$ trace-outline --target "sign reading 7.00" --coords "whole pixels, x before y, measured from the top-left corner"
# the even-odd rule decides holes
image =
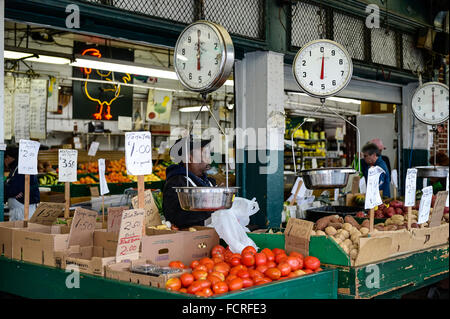
[[[152,173],[152,157],[151,136],[150,132],[129,132],[125,134],[125,149],[127,173],[130,175],[148,175]]]

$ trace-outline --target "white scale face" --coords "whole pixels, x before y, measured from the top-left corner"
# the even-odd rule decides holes
[[[219,33],[210,25],[206,23],[196,23],[186,29],[177,41],[175,56],[175,67],[179,78],[183,85],[194,91],[204,91],[211,87],[220,75],[223,68],[225,50],[223,41]]]
[[[328,40],[315,40],[303,46],[294,59],[293,72],[296,80],[302,89],[308,94],[312,96],[322,98],[334,95],[346,87],[350,80],[352,75],[353,67],[351,58],[346,50],[336,42]]]
[[[449,112],[449,91],[447,86],[438,82],[430,82],[424,84],[417,89],[414,94],[412,100],[412,110],[417,119],[422,122],[429,125],[436,125],[448,120]]]

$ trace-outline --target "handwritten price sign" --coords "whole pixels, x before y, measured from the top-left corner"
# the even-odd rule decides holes
[[[36,210],[30,220],[31,223],[35,223],[45,225],[52,225],[57,218],[63,215],[64,203],[52,203],[42,202],[37,206]]]
[[[379,180],[380,176],[383,171],[380,167],[376,166],[375,167],[371,167],[368,172],[367,190],[366,194],[365,203],[365,209],[370,209],[374,208],[374,207],[382,204],[382,200],[379,191]]]
[[[37,160],[40,143],[35,141],[21,139],[19,142],[19,149],[18,170],[18,174],[38,175],[37,166]]]
[[[88,151],[88,156],[95,156],[97,151],[99,147],[99,142],[94,142],[96,141],[92,142]]]
[[[104,196],[102,195],[109,193],[109,191],[105,176],[105,159],[99,159],[98,162],[99,177],[100,183],[100,195]]]
[[[122,214],[124,210],[128,210],[128,206],[122,206],[118,207],[108,207],[107,232],[119,232],[120,230],[120,226],[122,218]]]
[[[77,159],[78,151],[71,149],[59,149],[58,154],[58,166],[59,170],[58,179],[61,182],[73,182],[77,181]]]
[[[418,217],[418,222],[416,223],[421,224],[427,222],[429,218],[430,211],[433,192],[433,190],[432,186],[429,186],[422,189],[422,195],[420,203]]]
[[[126,163],[127,171],[129,175],[148,175],[152,173],[152,157],[151,136],[150,132],[130,132],[125,134],[125,147]]]
[[[93,234],[95,229],[97,214],[97,212],[77,207],[72,221],[69,238],[69,246],[79,245],[82,246],[93,246]]]
[[[405,191],[405,201],[404,206],[408,207],[412,207],[415,206],[416,192],[416,191],[417,169],[413,168],[407,170],[406,180]]]
[[[137,259],[139,256],[139,248],[141,240],[145,211],[142,209],[135,209],[131,210],[126,210],[122,212],[122,219],[120,224],[120,228],[118,240],[118,244],[116,254],[116,260],[119,261],[126,259]]]

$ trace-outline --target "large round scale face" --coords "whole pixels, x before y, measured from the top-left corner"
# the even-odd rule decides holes
[[[224,28],[217,24],[205,21],[198,21],[188,26],[181,34],[177,41],[174,54],[174,64],[175,70],[180,81],[187,89],[197,92],[210,92],[220,87],[227,79],[231,73],[234,60],[234,50],[231,38],[228,33]]]
[[[420,86],[415,92],[412,99],[412,110],[417,119],[422,122],[429,125],[436,125],[448,120],[449,114],[449,91],[447,86],[438,82],[429,82]]]
[[[332,40],[316,40],[308,43],[301,48],[294,59],[293,70],[294,76],[297,82],[306,93],[312,96],[322,98],[328,97],[336,94],[347,86],[352,76],[353,67],[351,58],[343,46],[333,41]]]

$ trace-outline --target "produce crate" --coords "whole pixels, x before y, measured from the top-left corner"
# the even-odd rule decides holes
[[[371,298],[394,293],[397,289],[399,295],[433,283],[447,277],[449,272],[449,245],[441,245],[422,250],[399,255],[376,262],[352,267],[349,258],[335,242],[325,236],[312,236],[310,240],[310,255],[316,256],[327,269],[335,269],[339,270],[338,289],[339,298]],[[259,246],[271,248],[284,247],[285,239],[283,234],[248,233],[249,237]],[[378,287],[371,285],[366,285],[366,280],[371,281],[374,277],[374,269],[378,270],[380,279]]]

